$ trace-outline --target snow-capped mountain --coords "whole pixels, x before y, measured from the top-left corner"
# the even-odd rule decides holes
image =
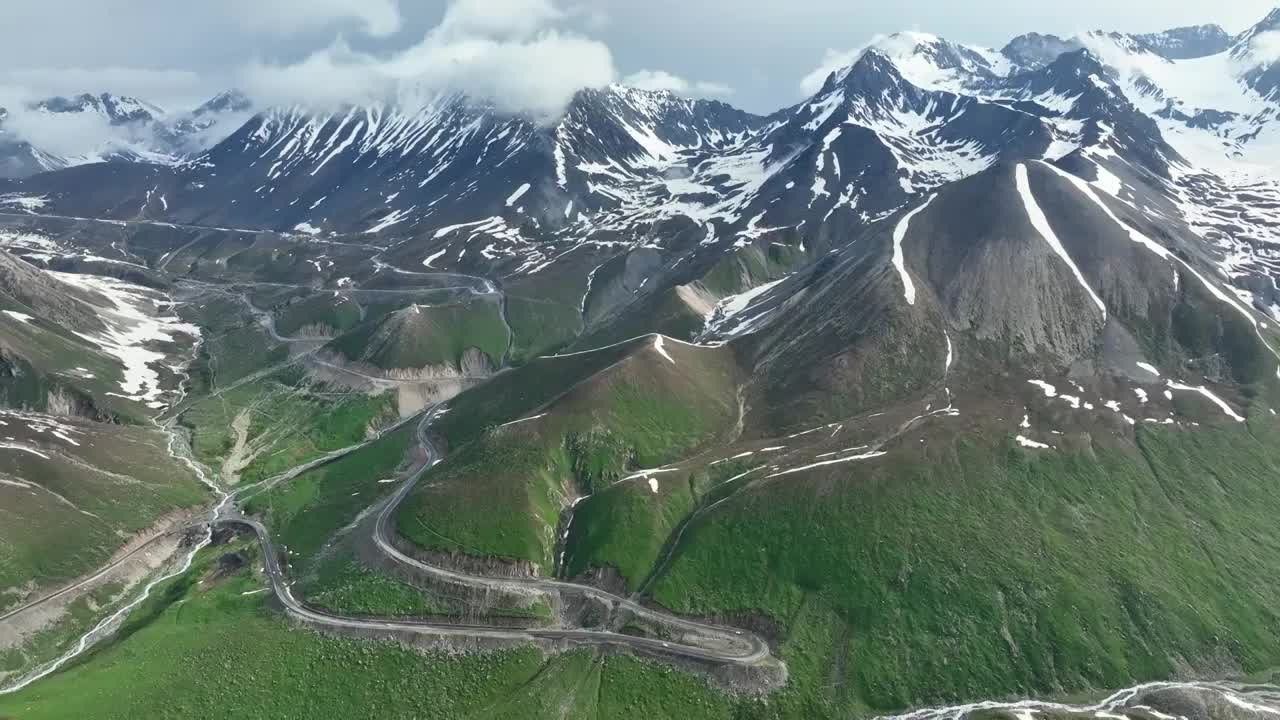
[[[55,96],[32,103],[25,109],[21,132],[28,135],[28,141],[49,156],[59,158],[57,164],[64,166],[106,161],[168,162],[169,154],[156,139],[155,129],[165,121],[166,112],[157,106],[133,97],[102,93],[95,95],[88,93],[69,97]]]
[[[6,127],[6,121],[9,117],[9,110],[0,107],[0,179],[19,178],[66,167],[65,160],[41,150],[22,138]]]
[[[1119,44],[1169,60],[1187,60],[1218,54],[1231,48],[1235,39],[1219,26],[1209,24],[1176,28],[1156,33],[1131,34],[1097,31],[1088,34],[1085,38],[1077,37],[1065,38],[1033,32],[1018,36],[1008,43],[1000,52],[1016,66],[1025,69],[1035,69],[1049,63],[1059,55],[1088,47],[1088,36],[1100,36]]]
[[[1280,231],[1279,148],[1270,41],[1280,21],[1280,11],[1234,39],[1214,25],[1141,35],[1095,32],[1069,39],[1030,33],[995,51],[912,31],[881,38],[830,75],[813,97],[764,119],[718,103],[620,87],[581,91],[554,125],[499,111],[490,103],[450,92],[414,108],[386,105],[318,113],[299,107],[270,109],[254,115],[228,137],[187,162],[94,192],[92,204],[53,175],[34,179],[26,187],[47,196],[51,211],[224,227],[260,228],[303,235],[342,234],[395,241],[383,260],[408,271],[449,269],[505,276],[536,274],[559,260],[589,253],[640,254],[673,268],[644,287],[646,292],[690,279],[724,257],[749,247],[786,246],[810,257],[834,248],[944,187],[1008,163],[1052,161],[1140,213],[1201,237],[1201,251],[1261,307],[1280,304],[1280,293],[1262,287]],[[166,121],[174,137],[211,136],[218,121],[253,112],[244,96],[227,94],[185,117]],[[73,183],[104,185],[90,172],[80,172]]]
[[[164,189],[167,205],[153,210],[178,221],[316,231],[411,233],[419,229],[494,220],[508,239],[557,230],[588,214],[622,206],[636,186],[659,176],[662,168],[682,152],[717,152],[740,142],[764,121],[720,103],[681,99],[669,93],[614,87],[580,92],[558,124],[547,127],[527,117],[503,113],[456,93],[444,94],[419,107],[353,107],[319,115],[298,107],[262,112],[214,148],[180,168],[170,187]]]
[[[97,115],[114,126],[133,125],[146,125],[164,118],[166,114],[161,108],[133,97],[113,95],[107,92],[95,95],[85,94],[69,97],[55,96],[33,103],[31,109],[40,112],[56,115]]]
[[[1280,8],[1277,8],[1262,21],[1241,35],[1230,50],[1230,55],[1242,68],[1241,78],[1245,84],[1261,96],[1280,103]]]
[[[236,90],[220,94],[191,112],[170,113],[156,105],[133,97],[106,93],[48,97],[0,113],[0,177],[17,178],[51,170],[92,163],[116,161],[173,164],[188,156],[199,153],[226,137],[250,118],[252,105],[248,98]]]
[[[1202,25],[1177,28],[1162,32],[1137,35],[1132,36],[1141,46],[1169,60],[1192,59],[1217,54],[1231,47],[1233,39],[1223,28],[1215,24]]]
[[[229,136],[252,117],[254,104],[248,96],[237,90],[230,90],[217,95],[190,112],[182,113],[166,118],[156,129],[157,141],[167,152],[179,156],[188,156],[201,153]]]

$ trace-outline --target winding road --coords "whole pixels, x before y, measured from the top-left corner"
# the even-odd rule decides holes
[[[373,540],[379,550],[396,562],[451,582],[497,590],[529,590],[577,593],[627,610],[638,616],[701,634],[714,642],[715,647],[703,647],[595,629],[522,629],[493,625],[462,624],[396,619],[361,618],[338,615],[313,608],[293,594],[268,529],[258,520],[246,517],[235,511],[224,511],[216,521],[245,525],[254,531],[262,547],[265,571],[274,593],[289,615],[306,622],[332,628],[368,631],[401,632],[443,637],[465,637],[516,642],[552,641],[616,646],[713,663],[750,666],[762,663],[771,657],[767,643],[753,634],[680,618],[648,608],[628,599],[585,585],[540,578],[494,578],[463,573],[428,564],[403,554],[392,542],[390,518],[421,477],[440,457],[425,432],[431,421],[441,411],[440,405],[420,415],[417,438],[426,455],[423,466],[402,483],[395,493],[381,503],[373,531]]]
[[[437,406],[402,421],[367,441],[337,450],[293,468],[256,485],[227,492],[216,486],[190,454],[185,438],[173,426],[173,417],[185,401],[185,391],[172,408],[157,415],[156,425],[169,435],[169,453],[178,461],[190,466],[219,498],[204,524],[204,539],[188,551],[177,569],[150,581],[139,595],[97,624],[60,657],[0,689],[0,694],[16,691],[57,670],[109,634],[127,612],[145,600],[157,585],[188,570],[197,552],[209,544],[212,526],[225,522],[252,528],[263,551],[265,573],[272,591],[289,616],[312,625],[342,631],[403,633],[444,638],[468,638],[519,643],[547,642],[607,646],[718,665],[746,667],[777,663],[767,643],[756,634],[673,616],[594,587],[559,580],[539,578],[499,578],[468,574],[422,562],[403,553],[393,544],[391,517],[422,476],[441,458],[425,431],[444,406]],[[366,447],[388,431],[418,419],[417,440],[426,458],[422,466],[376,507],[377,515],[372,538],[374,546],[390,560],[419,572],[456,584],[507,592],[573,593],[653,622],[697,636],[705,644],[696,645],[599,629],[563,628],[513,628],[509,626],[343,616],[313,608],[294,595],[269,531],[261,522],[240,513],[236,502]],[[66,594],[119,565],[124,557],[84,580],[24,606],[28,608]],[[468,289],[479,294],[497,294],[502,303],[502,290],[488,279],[467,277],[475,283]],[[273,323],[266,328],[275,336]]]

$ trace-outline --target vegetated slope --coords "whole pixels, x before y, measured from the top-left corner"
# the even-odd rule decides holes
[[[271,530],[278,544],[306,566],[313,562],[327,541],[353,521],[365,508],[374,505],[378,498],[394,490],[397,471],[410,462],[417,423],[408,423],[347,456],[303,474],[280,486],[252,495],[244,505],[246,514],[260,517]]]
[[[300,630],[268,611],[269,600],[254,572],[256,545],[239,542],[205,550],[189,574],[163,588],[138,610],[118,635],[80,663],[17,694],[0,696],[0,714],[27,719],[85,717],[122,720],[173,712],[195,715],[233,714],[246,720],[304,718],[323,711],[354,717],[405,718],[500,718],[623,717],[638,711],[651,718],[733,718],[734,700],[710,688],[705,680],[645,660],[581,650],[547,658],[535,648],[515,648],[483,653],[419,652],[391,642],[339,638]],[[207,663],[214,656],[227,663],[212,673]],[[221,558],[235,558],[223,566]]]
[[[506,424],[481,429],[465,421],[441,427],[452,448],[447,460],[427,475],[397,513],[397,530],[404,538],[427,550],[516,563],[528,572],[552,573],[560,514],[578,498],[594,495],[621,481],[643,484],[643,479],[627,477],[635,470],[663,465],[732,435],[737,418],[736,384],[739,374],[732,353],[725,349],[696,347],[650,335],[600,353],[616,353],[610,365],[550,384],[558,363],[572,363],[581,371],[584,355],[539,359],[494,381],[531,388],[533,398],[512,400],[486,386],[463,394],[456,402],[462,415],[484,406],[504,408]],[[609,565],[617,558],[597,557],[598,565]]]
[[[882,459],[787,476],[745,489],[687,529],[669,567],[652,588],[655,601],[678,612],[769,618],[786,638],[780,650],[796,681],[779,699],[779,716],[837,716],[848,703],[882,711],[962,699],[1121,687],[1140,680],[1222,671],[1254,671],[1275,666],[1276,590],[1257,573],[1275,563],[1275,540],[1268,519],[1278,508],[1273,486],[1280,473],[1274,422],[1261,419],[1249,429],[1138,429],[1135,439],[1119,439],[1109,430],[1067,433],[1054,451],[1021,448],[999,430],[956,437],[912,436]]]
[[[373,396],[313,381],[296,367],[288,367],[247,383],[234,385],[226,391],[199,399],[184,410],[177,420],[192,431],[192,449],[197,460],[219,471],[222,482],[231,485],[261,481],[332,452],[360,443],[398,419],[395,396],[385,394]]]
[[[352,329],[363,319],[360,305],[350,297],[328,292],[314,294],[297,300],[275,310],[275,325],[278,333],[287,337],[304,334],[322,337],[337,335]]]
[[[500,306],[491,300],[483,299],[468,302],[438,306],[413,304],[361,325],[330,343],[326,348],[349,360],[389,371],[414,371],[435,367],[458,371],[490,371],[501,364],[510,341],[510,332],[503,323]]]
[[[190,470],[167,455],[166,438],[157,431],[19,411],[0,411],[0,500],[0,612],[101,565],[134,534],[151,526],[167,514],[201,505],[208,496]]]

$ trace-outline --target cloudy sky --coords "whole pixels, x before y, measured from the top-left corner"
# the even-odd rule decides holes
[[[1239,0],[1210,4],[1189,0],[1078,0],[1047,2],[1020,0],[644,0],[217,0],[213,2],[179,2],[175,0],[6,0],[0,32],[0,92],[36,95],[105,90],[136,95],[171,108],[193,105],[226,87],[239,85],[266,102],[303,101],[322,104],[453,86],[496,97],[513,107],[552,114],[577,87],[620,81],[695,95],[718,97],[750,110],[770,111],[799,100],[802,79],[820,65],[825,55],[861,46],[874,36],[901,30],[923,30],[962,42],[999,47],[1012,36],[1031,30],[1067,35],[1091,28],[1144,32],[1177,25],[1215,22],[1236,33],[1263,18],[1280,0]]]

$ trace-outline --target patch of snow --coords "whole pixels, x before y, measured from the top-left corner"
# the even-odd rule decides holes
[[[394,225],[402,222],[409,217],[409,211],[403,210],[394,210],[383,218],[373,226],[363,232],[366,234],[374,234]]]
[[[1139,368],[1144,370],[1158,377],[1160,376],[1159,370],[1151,364],[1143,362],[1137,362],[1136,364]]]
[[[498,426],[498,428],[506,427],[517,424],[536,420],[546,416],[548,413],[541,413],[541,414],[511,421]]]
[[[0,206],[12,206],[17,207],[29,212],[33,212],[43,208],[48,204],[49,200],[47,196],[24,195],[16,193],[0,195]]]
[[[1022,435],[1018,435],[1016,439],[1019,445],[1023,447],[1037,449],[1051,449],[1049,445],[1032,440]]]
[[[158,309],[172,306],[159,301],[154,290],[111,278],[56,272],[49,273],[64,283],[87,289],[106,297],[114,307],[97,309],[108,328],[102,333],[82,336],[122,362],[124,375],[120,382],[121,392],[112,394],[143,403],[154,409],[165,406],[160,400],[163,391],[160,385],[160,376],[153,366],[165,366],[166,355],[147,346],[172,343],[178,334],[198,339],[201,333],[197,326],[182,322],[173,314],[160,315]]]
[[[669,353],[665,350],[664,343],[664,336],[658,334],[655,338],[653,348],[654,346],[655,351],[674,365],[675,361]]]
[[[1030,380],[1029,383],[1038,387],[1042,390],[1047,398],[1053,398],[1057,396],[1057,391],[1055,386],[1041,380]]]
[[[648,484],[652,492],[656,495],[659,491],[659,487],[658,480],[654,478],[650,477],[648,480]]]
[[[434,253],[423,260],[423,266],[429,268],[433,268],[432,262],[444,255],[449,249],[446,247]]]
[[[1195,392],[1208,399],[1219,407],[1227,415],[1237,422],[1243,423],[1247,420],[1233,410],[1231,406],[1211,392],[1207,387],[1203,386],[1196,387],[1180,384],[1170,380],[1166,383],[1170,390],[1186,391]]]
[[[1068,266],[1081,287],[1085,290],[1102,313],[1104,321],[1108,317],[1105,304],[1088,283],[1051,227],[1047,218],[1035,199],[1030,188],[1027,168],[1025,164],[1019,164],[1016,169],[1016,185],[1027,213],[1034,228],[1040,234],[1050,247]]]
[[[763,284],[745,292],[723,298],[715,307],[705,324],[702,334],[716,334],[728,337],[736,337],[751,333],[769,313],[753,314],[745,313],[753,302],[784,281],[783,279]]]
[[[33,316],[17,311],[6,310],[2,312],[8,316],[13,318],[25,324],[29,324],[35,319]]]
[[[637,472],[622,478],[619,482],[625,482],[638,479],[648,479],[653,475],[675,472],[679,471],[680,467],[671,467],[665,468],[648,469]]]
[[[50,459],[50,457],[36,448],[14,442],[0,442],[0,449],[6,449],[19,451],[38,456],[44,459]]]
[[[531,188],[531,183],[524,183],[506,199],[506,207],[511,207],[523,197]]]
[[[875,451],[847,457],[824,461],[782,471],[766,476],[766,479],[778,477],[809,470],[819,467],[841,463],[871,459],[880,457],[888,454],[882,451]]]
[[[937,196],[932,194],[923,204],[906,214],[899,222],[894,231],[893,238],[893,251],[892,262],[899,274],[904,286],[904,296],[909,305],[914,305],[916,293],[914,285],[905,266],[905,260],[902,245],[908,231],[911,220],[917,215],[928,207]]]

